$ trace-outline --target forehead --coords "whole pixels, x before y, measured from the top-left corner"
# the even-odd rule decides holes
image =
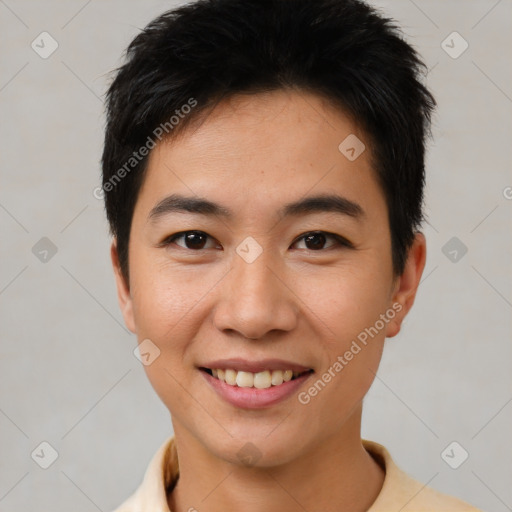
[[[204,118],[182,131],[177,137],[161,143],[151,152],[144,181],[139,196],[143,207],[148,210],[169,193],[180,193],[205,197],[221,204],[230,204],[233,211],[251,211],[261,214],[263,208],[279,208],[282,204],[291,202],[308,194],[337,193],[364,203],[383,203],[383,197],[370,164],[369,142],[363,132],[348,116],[321,97],[309,93],[280,90],[262,94],[234,96],[222,102]]]

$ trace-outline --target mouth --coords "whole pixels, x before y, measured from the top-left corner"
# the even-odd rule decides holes
[[[265,370],[253,373],[248,371],[238,370],[230,368],[225,369],[221,368],[213,368],[199,367],[200,370],[208,374],[215,379],[233,387],[246,388],[265,389],[282,386],[283,384],[300,378],[308,374],[313,373],[313,369],[308,369],[301,371],[295,371],[291,369],[281,370]]]

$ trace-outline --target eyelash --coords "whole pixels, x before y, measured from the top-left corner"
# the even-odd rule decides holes
[[[324,252],[327,250],[335,248],[336,244],[339,248],[347,248],[352,249],[354,248],[353,244],[343,237],[336,234],[324,231],[309,231],[296,238],[292,245],[293,245],[311,235],[317,235],[319,234],[324,235],[328,238],[334,239],[336,243],[335,246],[331,246],[326,249],[312,250],[314,249],[304,249],[313,252]],[[192,233],[204,235],[210,239],[214,239],[209,235],[203,231],[193,230],[187,230],[172,235],[168,237],[159,244],[159,247],[167,247],[173,243],[178,239],[189,233]],[[189,251],[198,252],[206,250],[207,249],[190,249],[186,247],[178,246],[182,249]]]

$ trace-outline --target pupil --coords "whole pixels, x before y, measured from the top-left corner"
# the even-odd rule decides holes
[[[185,236],[186,241],[186,245],[190,248],[199,248],[199,249],[203,248],[203,247],[205,243],[205,238],[203,234],[196,232],[190,232]]]
[[[315,233],[307,236],[305,240],[306,245],[311,249],[318,249],[322,248],[325,243],[325,237],[326,236],[321,233]],[[313,247],[309,247],[307,244],[312,243]]]
[[[202,233],[196,232],[189,232],[185,237],[187,247],[191,248],[202,249],[205,243],[205,237]],[[315,233],[308,235],[305,239],[306,245],[311,249],[315,250],[320,249],[324,246],[325,242],[325,235],[321,233]]]

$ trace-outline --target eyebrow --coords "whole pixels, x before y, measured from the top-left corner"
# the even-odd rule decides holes
[[[321,195],[310,196],[285,205],[278,211],[279,216],[284,217],[295,216],[299,216],[316,213],[335,213],[350,217],[359,220],[365,216],[365,212],[359,204],[339,195],[333,194],[319,194]],[[207,199],[176,194],[172,194],[158,202],[149,214],[148,220],[154,222],[171,213],[189,213],[210,216],[218,216],[228,220],[234,218],[234,213],[228,208]]]

